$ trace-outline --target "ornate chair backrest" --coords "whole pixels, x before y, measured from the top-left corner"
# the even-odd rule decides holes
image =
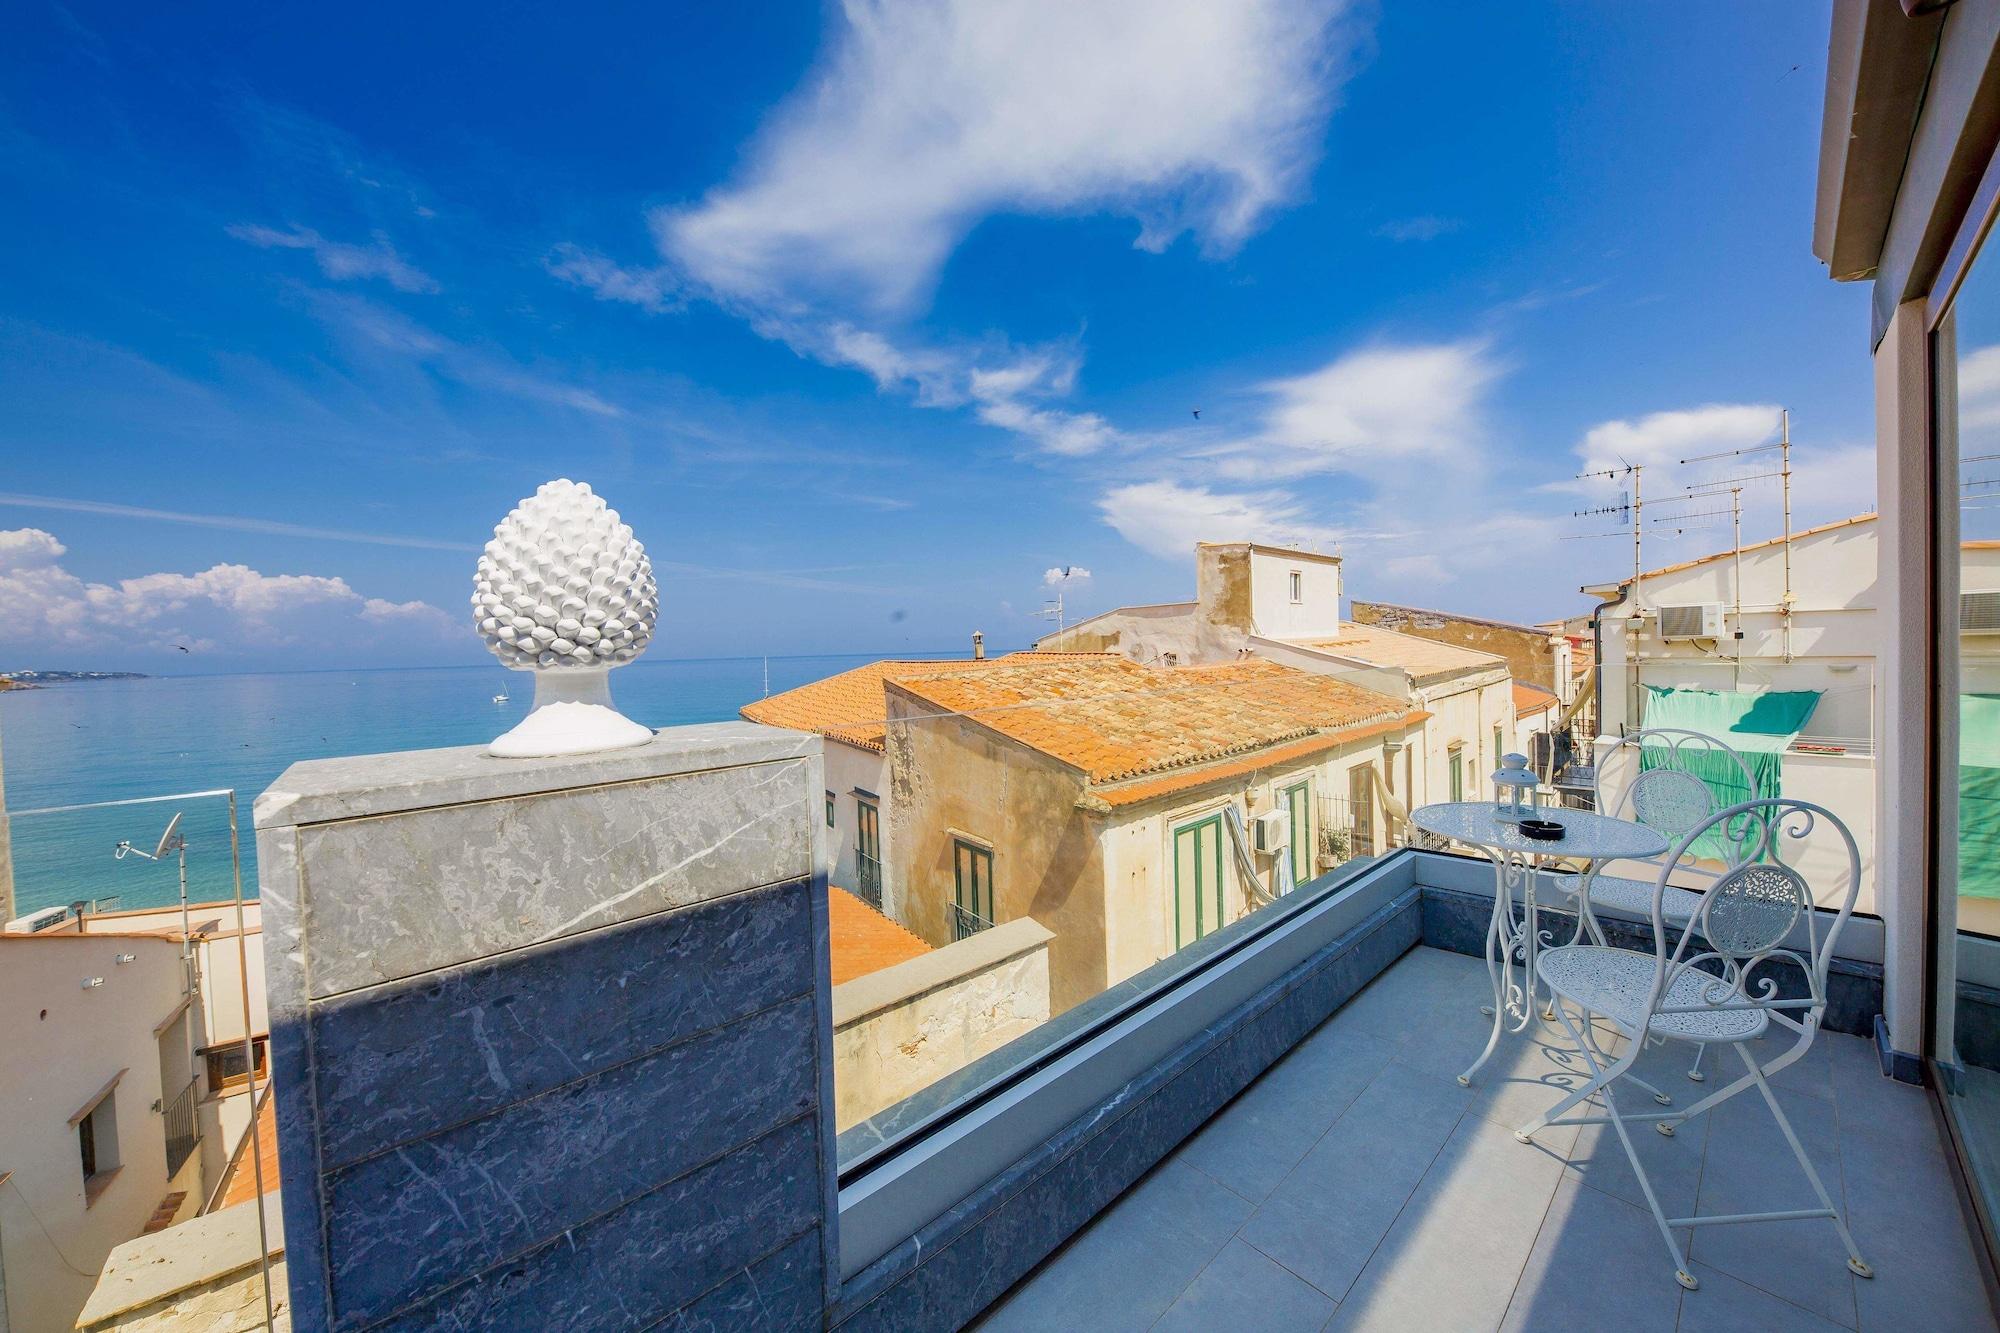
[[[1692,755],[1722,755],[1742,781],[1744,791],[1754,800],[1759,794],[1753,775],[1741,756],[1725,743],[1704,733],[1681,729],[1659,728],[1642,730],[1623,738],[1601,758],[1596,768],[1595,803],[1599,812],[1634,820],[1676,841],[1711,820],[1721,805],[1707,782],[1692,770]],[[1607,802],[1606,778],[1629,764],[1634,772]],[[1657,757],[1657,767],[1646,768],[1648,749]]]
[[[1836,943],[1857,902],[1861,861],[1856,842],[1843,821],[1822,806],[1796,799],[1767,796],[1720,809],[1683,836],[1671,852],[1656,885],[1653,903],[1657,964],[1650,1011],[1675,1012],[1659,1003],[1683,971],[1700,970],[1703,981],[1699,1008],[1791,1011],[1787,1022],[1796,1028],[1808,1016],[1816,1020],[1826,1002],[1828,972]],[[1662,898],[1673,868],[1696,838],[1713,829],[1732,846],[1731,866],[1707,888],[1691,926],[1670,949],[1664,931]],[[1803,839],[1824,830],[1836,835],[1845,863],[1818,895],[1785,856],[1788,845],[1803,849]],[[1777,965],[1793,964],[1805,975],[1806,995],[1781,998]],[[1835,909],[1830,920],[1819,909]]]

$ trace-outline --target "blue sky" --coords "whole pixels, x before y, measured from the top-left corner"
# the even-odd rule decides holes
[[[1350,5],[1321,1],[593,7],[584,13],[441,5],[254,12],[199,3],[102,13],[27,0],[0,55],[0,391],[0,665],[209,670],[483,661],[464,607],[476,549],[511,504],[554,475],[590,481],[635,526],[661,573],[660,655],[899,651],[1030,640],[1052,567],[1089,570],[1065,589],[1072,613],[1188,595],[1193,540],[1255,537],[1341,548],[1351,594],[1529,620],[1582,610],[1577,588],[1625,568],[1625,543],[1556,539],[1604,528],[1565,515],[1604,496],[1567,483],[1587,461],[1661,459],[1761,443],[1792,408],[1803,523],[1872,505],[1866,291],[1829,282],[1809,251],[1827,16],[1815,5]],[[1661,562],[1727,542],[1726,526],[1648,545]],[[1749,534],[1776,531],[1775,491],[1747,494]],[[1708,474],[1657,467],[1649,496]]]

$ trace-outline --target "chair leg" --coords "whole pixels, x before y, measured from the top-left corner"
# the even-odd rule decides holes
[[[1548,1114],[1517,1133],[1516,1138],[1525,1138],[1597,1088],[1601,1088],[1606,1115],[1618,1136],[1662,1236],[1674,1260],[1676,1281],[1687,1290],[1696,1290],[1699,1284],[1667,1220],[1617,1106],[1612,1084],[1618,1075],[1605,1076],[1594,1042],[1587,1042],[1571,1027],[1572,1036],[1576,1037],[1594,1076],[1592,1082],[1563,1102]],[[1567,1009],[1559,1009],[1566,1027],[1570,1027]],[[1640,1034],[1631,1039],[1642,1048],[1644,1037]],[[1629,1051],[1624,1064],[1637,1057]],[[1585,1014],[1586,1027],[1590,1017]]]
[[[1745,1045],[1739,1042],[1734,1046],[1757,1085],[1802,1169],[1810,1182],[1823,1208],[1827,1209],[1847,1251],[1849,1268],[1855,1275],[1865,1278],[1873,1278],[1872,1269],[1862,1258],[1841,1211],[1835,1206],[1761,1069]]]
[[[1697,1044],[1695,1057],[1687,1075],[1690,1080],[1699,1083],[1705,1081],[1706,1076],[1701,1069],[1701,1064],[1706,1048],[1706,1044]]]
[[[1524,1143],[1530,1142],[1534,1133],[1551,1124],[1572,1108],[1584,1101],[1609,1081],[1601,1055],[1594,1042],[1576,1027],[1566,1006],[1557,1001],[1555,1006],[1556,1016],[1591,1068],[1591,1077],[1583,1086],[1559,1101],[1556,1105],[1515,1131],[1515,1138]],[[1586,1012],[1584,1016],[1584,1029],[1589,1029],[1591,1016]]]

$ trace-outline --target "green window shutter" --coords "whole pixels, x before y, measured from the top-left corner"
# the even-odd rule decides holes
[[[1287,789],[1285,793],[1290,823],[1290,854],[1294,885],[1302,883],[1312,875],[1312,841],[1310,784],[1303,781]]]
[[[1174,830],[1174,903],[1176,948],[1184,947],[1222,925],[1222,832],[1219,814]]]

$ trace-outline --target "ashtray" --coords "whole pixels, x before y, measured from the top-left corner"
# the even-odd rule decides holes
[[[1531,839],[1546,841],[1562,840],[1566,828],[1560,823],[1552,820],[1540,819],[1522,819],[1517,826],[1523,835]]]

